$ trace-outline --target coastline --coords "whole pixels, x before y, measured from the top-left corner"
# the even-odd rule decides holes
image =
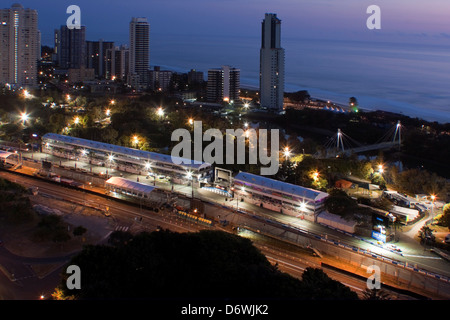
[[[357,96],[359,103],[359,110],[366,112],[371,112],[382,111],[400,115],[401,116],[413,118],[417,118],[424,121],[431,122],[437,122],[441,124],[445,124],[450,123],[450,105],[448,111],[440,111],[433,110],[427,113],[426,109],[422,110],[416,110],[418,107],[407,104],[407,103],[385,99],[386,106],[375,107],[367,105],[366,100],[373,100],[373,105],[377,104],[376,102],[379,98],[360,96],[362,97]],[[325,90],[313,88],[304,88],[298,87],[297,90],[286,91],[284,92],[289,93],[304,90],[308,91],[312,98],[319,100],[328,101],[340,105],[347,105],[350,96],[344,98],[344,95],[335,93],[329,93]],[[260,88],[251,84],[242,83],[241,88],[252,90],[257,90]],[[388,104],[397,105],[397,108],[390,108]],[[407,112],[408,109],[414,111]],[[314,92],[318,92],[317,96]]]

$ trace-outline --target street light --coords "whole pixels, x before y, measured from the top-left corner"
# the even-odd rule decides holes
[[[20,118],[23,123],[24,125],[25,123],[25,122],[29,120],[29,114],[25,112],[22,112],[20,116]]]
[[[137,146],[139,142],[139,140],[138,136],[134,135],[133,138],[133,145]]]
[[[306,209],[306,204],[304,201],[300,203],[300,209],[301,211],[305,211]]]
[[[378,171],[381,175],[384,171],[384,169],[382,164],[379,164],[378,167]]]
[[[108,118],[110,115],[111,110],[110,109],[106,109],[105,113]]]
[[[161,106],[159,109],[158,107],[157,114],[159,117],[163,117],[164,115],[164,110]]]
[[[284,150],[284,155],[286,159],[287,161],[288,159],[289,158],[291,153],[289,147],[285,147]]]
[[[23,92],[25,100],[26,99],[30,99],[32,97],[28,90],[24,90]]]
[[[189,118],[188,121],[188,122],[191,126],[192,124],[193,126],[194,120],[193,118]]]
[[[315,171],[312,175],[313,176],[313,180],[316,182],[318,180],[319,176],[319,172]]]
[[[431,223],[433,222],[434,216],[434,203],[436,199],[436,196],[435,195],[431,195],[432,205],[431,219]]]
[[[74,118],[74,122],[77,126],[79,124],[80,120],[78,116]]]

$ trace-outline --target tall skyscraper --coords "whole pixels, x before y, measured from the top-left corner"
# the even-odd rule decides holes
[[[220,102],[224,101],[226,102],[235,101],[239,100],[240,96],[240,70],[229,66],[222,66],[222,68],[212,69],[208,69],[207,92],[207,100],[213,102]]]
[[[265,18],[262,23],[262,37],[260,55],[260,106],[271,110],[279,112],[283,110],[284,92],[284,67],[285,53],[283,48],[281,48],[281,20],[277,18],[276,14],[266,13]]]
[[[55,30],[55,51],[57,54],[57,63],[61,69],[77,69],[81,68],[86,67],[86,44],[85,37],[86,29],[84,25],[79,29],[69,29],[66,25],[62,25],[59,30]]]
[[[149,31],[150,27],[147,18],[137,18],[133,17],[130,23],[130,50],[129,77],[128,82],[134,87],[144,89],[149,85],[149,77],[148,73],[149,65]]]
[[[15,4],[9,9],[0,9],[0,83],[21,86],[35,86],[37,83],[37,64],[40,57],[40,43],[38,27],[38,15],[36,10],[29,9],[25,9],[19,4]]]
[[[95,69],[95,77],[99,79],[106,79],[106,72],[107,50],[114,49],[114,42],[110,42],[104,41],[101,39],[98,41],[86,41],[86,67]]]

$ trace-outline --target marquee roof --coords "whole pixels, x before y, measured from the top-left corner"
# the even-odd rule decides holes
[[[239,172],[235,177],[234,180],[237,181],[262,187],[262,188],[277,192],[308,199],[315,201],[319,201],[327,197],[328,195],[327,193],[312,189],[276,180],[261,176],[243,172]]]
[[[170,155],[156,153],[110,144],[74,137],[52,133],[48,133],[43,136],[44,139],[56,140],[55,141],[89,149],[93,149],[112,154],[116,154],[139,158],[143,160],[160,162],[187,168],[188,169],[194,169],[198,170],[212,166],[211,164],[178,157],[173,157]]]
[[[153,191],[156,187],[145,184],[129,180],[124,178],[118,177],[112,177],[106,181],[106,184],[109,185],[120,188],[128,190],[133,190],[137,192],[142,193],[148,194]]]

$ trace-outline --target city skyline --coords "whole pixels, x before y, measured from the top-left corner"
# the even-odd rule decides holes
[[[411,115],[417,115],[429,120],[448,121],[448,91],[443,84],[447,82],[448,76],[444,71],[448,60],[446,47],[450,46],[449,23],[447,19],[441,18],[444,6],[425,8],[415,2],[403,7],[403,13],[399,4],[394,5],[380,1],[382,24],[381,30],[369,30],[366,26],[366,5],[354,5],[353,1],[347,1],[338,8],[321,0],[315,4],[305,3],[302,8],[309,13],[307,19],[315,18],[309,25],[299,25],[307,20],[292,16],[296,9],[283,16],[283,46],[288,53],[286,57],[285,92],[307,90],[315,97],[334,100],[345,104],[349,96],[357,96],[362,105],[371,110],[390,110]],[[183,6],[177,6],[167,19],[162,19],[166,10],[163,4],[157,3],[161,10],[147,10],[148,6],[144,4],[140,10],[136,10],[139,1],[131,2],[125,9],[120,4],[100,9],[106,14],[92,21],[92,14],[103,1],[86,4],[82,0],[80,4],[82,25],[86,27],[86,41],[113,41],[115,46],[129,45],[129,21],[131,17],[126,14],[138,12],[135,16],[145,16],[152,26],[150,34],[152,58],[149,67],[158,66],[176,72],[186,72],[192,68],[204,71],[219,65],[233,65],[241,69],[241,86],[258,89],[259,67],[257,62],[261,15],[254,18],[254,12],[276,12],[280,16],[293,4],[288,1],[279,3],[279,11],[258,9],[249,13],[245,19],[222,20],[217,18],[214,24],[209,23],[210,16],[223,15],[229,10],[212,10],[206,15],[199,12],[196,19],[184,20],[190,11],[185,9],[183,17],[176,18]],[[63,1],[47,7],[33,6],[39,13],[39,27],[43,46],[49,38],[52,47],[54,25],[64,24],[69,15],[65,11],[69,5]],[[339,18],[345,8],[350,9],[345,14],[357,28],[347,28],[347,23],[341,24]],[[395,27],[394,22],[399,20],[396,14],[408,17],[411,23]],[[331,11],[335,17],[317,28],[315,24],[325,16],[329,17]],[[244,4],[236,4],[230,1],[238,7],[252,8],[256,5],[251,1]],[[112,7],[121,13],[108,14]],[[108,19],[114,22],[102,23],[102,19]],[[210,4],[205,4],[204,9],[211,8]],[[426,98],[430,95],[434,97],[432,101]],[[418,73],[422,74],[420,78],[414,75]],[[44,28],[52,29],[49,33]]]
[[[342,1],[337,4],[330,1],[308,1],[300,3],[289,0],[276,1],[277,3],[256,1],[239,2],[230,0],[223,3],[215,1],[196,0],[188,3],[179,0],[148,2],[138,0],[125,3],[118,1],[107,2],[102,0],[93,2],[82,0],[76,3],[81,9],[81,23],[87,27],[87,40],[103,39],[123,44],[127,42],[127,26],[131,16],[146,16],[153,26],[152,31],[155,35],[174,34],[195,35],[208,35],[229,36],[237,34],[244,36],[255,36],[259,33],[258,18],[268,12],[274,12],[283,17],[285,28],[285,37],[341,38],[379,39],[380,35],[374,37],[365,27],[367,17],[366,8],[373,3],[352,0]],[[383,40],[401,41],[405,39],[426,38],[432,41],[450,41],[450,23],[444,13],[450,11],[450,3],[444,0],[435,0],[425,3],[420,1],[396,2],[381,0],[376,3],[382,9],[382,21]],[[26,0],[19,2],[25,7],[35,8],[40,14],[39,28],[43,35],[42,44],[52,45],[52,31],[57,25],[64,24],[68,16],[65,12],[71,1],[62,1],[46,0],[36,3],[30,0]],[[18,1],[11,1],[5,5],[10,6]],[[233,14],[234,20],[228,19],[228,14]]]
[[[0,300],[139,300],[147,310],[186,315],[279,315],[272,304],[281,301],[283,310],[298,314],[299,302],[359,300],[450,300],[450,166],[450,32],[450,24],[444,13],[450,6],[442,0],[431,0],[438,8],[413,0],[381,0],[376,4],[363,0],[277,0],[168,0],[94,1],[42,0],[38,5],[28,0],[0,8],[0,237]],[[205,308],[201,299],[219,304]]]

